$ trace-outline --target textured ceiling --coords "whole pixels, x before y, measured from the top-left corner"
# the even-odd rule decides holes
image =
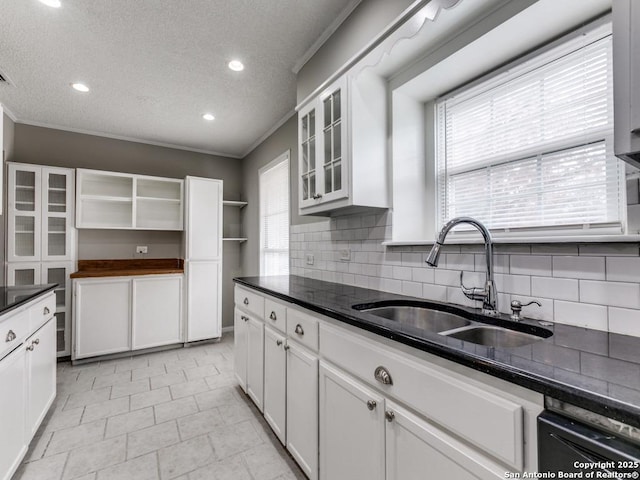
[[[0,100],[21,122],[88,132],[235,156],[241,156],[295,107],[296,95],[294,65],[352,2],[345,0],[63,0],[60,9],[49,8],[36,0],[0,0],[0,72],[9,78],[11,85],[0,85]],[[87,94],[80,94],[69,88],[71,82],[85,82],[92,90]],[[246,70],[235,73],[227,68],[228,61],[236,58],[244,62]],[[212,122],[205,122],[200,115],[211,111],[217,118]]]

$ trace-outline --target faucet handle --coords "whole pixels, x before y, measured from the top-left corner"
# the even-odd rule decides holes
[[[487,296],[486,290],[483,288],[475,287],[469,288],[464,286],[463,279],[464,271],[460,271],[460,283],[461,289],[464,295],[468,298],[472,300],[479,300],[484,301]]]
[[[523,307],[528,306],[532,304],[535,304],[540,307],[542,306],[541,303],[535,300],[529,302],[523,305],[520,300],[511,300],[511,307],[512,313],[510,318],[515,321],[519,321],[522,319],[521,312]]]

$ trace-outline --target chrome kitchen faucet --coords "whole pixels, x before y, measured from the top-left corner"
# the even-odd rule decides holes
[[[445,224],[441,230],[427,258],[426,263],[433,267],[437,267],[441,248],[449,231],[458,224],[465,223],[472,225],[480,231],[484,239],[486,260],[487,276],[486,282],[484,288],[475,287],[469,288],[465,287],[463,283],[463,271],[460,272],[460,282],[462,291],[467,298],[474,300],[482,300],[483,304],[482,311],[483,314],[493,316],[498,315],[497,304],[497,294],[493,277],[493,264],[492,241],[490,233],[486,227],[480,222],[470,217],[456,217]]]

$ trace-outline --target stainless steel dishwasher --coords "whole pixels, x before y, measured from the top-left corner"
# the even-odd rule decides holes
[[[632,479],[640,477],[640,445],[608,432],[550,411],[544,411],[538,418],[538,449],[539,473],[548,473],[557,475],[543,478],[628,478]],[[576,474],[576,476],[561,476],[561,474]]]

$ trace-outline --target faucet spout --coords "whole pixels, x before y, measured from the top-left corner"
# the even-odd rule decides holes
[[[467,289],[461,284],[464,294],[469,298],[483,301],[483,313],[486,315],[498,315],[497,302],[497,292],[495,286],[493,275],[493,250],[491,234],[487,228],[479,221],[470,217],[457,217],[452,219],[443,226],[425,262],[433,267],[437,267],[441,248],[450,230],[456,226],[463,223],[469,224],[475,227],[483,236],[485,247],[487,277],[484,289],[477,288]]]

